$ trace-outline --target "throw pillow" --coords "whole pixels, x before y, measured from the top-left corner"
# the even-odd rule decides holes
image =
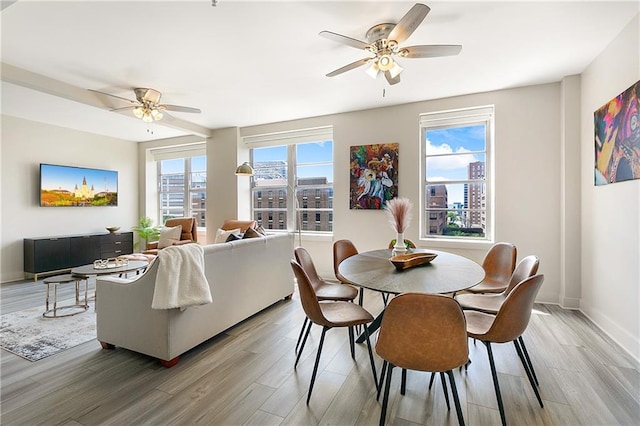
[[[259,233],[254,229],[252,228],[248,228],[245,232],[242,238],[243,239],[256,238],[260,238],[265,237]]]
[[[228,230],[218,229],[216,233],[216,237],[215,238],[214,243],[224,243],[231,234],[239,233],[240,232],[240,228],[235,228],[237,229]]]
[[[243,238],[243,234],[242,233],[239,233],[235,234],[230,234],[226,240],[226,242],[237,241],[235,240],[240,240]]]
[[[182,225],[178,225],[173,227],[165,227],[160,230],[159,235],[158,248],[160,249],[168,247],[172,245],[176,242],[180,241],[181,234],[182,230]]]

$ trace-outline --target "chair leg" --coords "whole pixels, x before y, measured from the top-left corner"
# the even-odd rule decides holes
[[[405,395],[406,391],[406,384],[407,374],[407,370],[403,368],[401,371],[401,389],[400,391],[401,395]]]
[[[449,380],[456,410],[459,425],[464,426],[465,424],[460,403],[454,376],[452,370],[448,370],[447,373]]]
[[[323,345],[324,341],[325,335],[329,327],[324,326],[322,332],[320,340],[318,349],[317,350],[317,354],[312,375],[306,403],[308,406],[315,381],[318,368]]]
[[[381,293],[381,294],[385,308],[387,305],[388,301],[388,297],[389,297],[388,293]]]
[[[361,287],[359,290],[358,303],[361,307],[363,304],[364,288]]]
[[[365,325],[365,330],[366,340],[369,357],[370,362],[372,369],[374,384],[375,384],[378,395],[379,395],[380,389],[378,382],[377,374],[370,339],[370,335]]]
[[[354,330],[352,326],[348,327],[349,340],[351,355],[352,359],[356,360],[355,359],[355,353],[354,334]]]
[[[308,337],[309,336],[312,323],[311,321],[308,321],[307,329],[302,342],[299,350],[296,357],[296,361],[294,365],[294,370],[297,366],[299,361],[305,345]]]
[[[299,334],[295,348],[295,352],[297,353],[304,334],[305,329],[309,320],[306,316]]]
[[[527,360],[530,370],[534,379],[535,383],[539,386],[539,383],[533,367],[533,365],[530,358],[527,350],[522,336],[519,336],[518,340],[526,360]]]
[[[445,379],[444,372],[440,372],[441,384],[442,382],[445,398],[448,411],[450,411],[450,404],[449,400],[447,387]]]
[[[498,380],[497,373],[493,356],[490,342],[483,342],[486,346],[490,364],[493,381],[497,400],[502,424],[504,426],[506,426],[506,419],[500,390]]]
[[[516,342],[518,341],[514,339],[514,345],[522,364],[524,368],[530,383],[538,401],[541,407],[544,408],[544,406],[538,390],[533,377],[530,371],[520,347]]]
[[[389,395],[390,386],[391,384],[392,370],[394,366],[389,362],[386,375],[386,380],[385,389],[384,393],[380,419],[379,424],[380,426],[384,426],[386,419],[386,414]]]
[[[388,362],[384,359],[381,371],[381,375],[379,381],[379,385],[378,383],[377,390],[376,401],[380,400],[379,399],[380,393],[382,391],[384,382],[385,375],[388,368]]]
[[[429,383],[428,390],[431,390],[432,386],[434,382],[435,377],[435,373],[433,372],[432,371]]]

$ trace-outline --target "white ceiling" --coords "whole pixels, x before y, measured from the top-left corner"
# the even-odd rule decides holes
[[[560,81],[563,76],[581,73],[640,10],[640,1],[498,2],[425,1],[432,11],[404,45],[429,44],[463,44],[462,52],[458,56],[428,59],[400,59],[404,68],[399,85],[388,86],[382,76],[373,81],[362,67],[332,78],[324,77],[328,72],[369,55],[318,36],[325,29],[364,41],[368,28],[381,22],[397,22],[415,2],[395,1],[258,1],[220,0],[214,8],[210,0],[184,1],[20,1],[2,1],[2,63],[2,113],[134,141],[141,141],[197,133],[194,129],[211,129],[260,124],[534,84]],[[121,101],[106,102],[85,89],[94,89],[134,100],[133,87],[151,87],[163,92],[162,102],[200,108],[201,114],[173,113],[177,120],[158,122],[151,127],[130,115],[112,113],[108,109],[124,105]]]

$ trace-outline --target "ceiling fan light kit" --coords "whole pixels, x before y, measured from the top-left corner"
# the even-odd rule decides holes
[[[158,108],[153,108],[146,106],[138,106],[133,109],[133,113],[136,117],[141,119],[146,122],[158,121],[162,119],[163,115]]]
[[[370,28],[366,34],[366,42],[328,31],[321,31],[320,35],[331,40],[362,50],[375,56],[365,58],[342,67],[327,74],[328,77],[333,77],[366,64],[371,63],[365,72],[375,79],[381,70],[390,86],[400,82],[400,73],[404,70],[393,57],[410,58],[424,58],[457,55],[462,49],[462,45],[419,45],[402,48],[398,45],[405,41],[418,27],[430,11],[429,7],[420,3],[416,3],[400,20],[397,24],[389,23],[381,23]]]

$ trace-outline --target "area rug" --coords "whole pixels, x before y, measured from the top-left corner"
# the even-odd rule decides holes
[[[42,315],[44,308],[38,307],[6,314],[0,316],[0,347],[30,361],[37,361],[96,338],[96,317],[92,302],[90,303],[89,310],[76,315],[56,318],[44,318]]]

